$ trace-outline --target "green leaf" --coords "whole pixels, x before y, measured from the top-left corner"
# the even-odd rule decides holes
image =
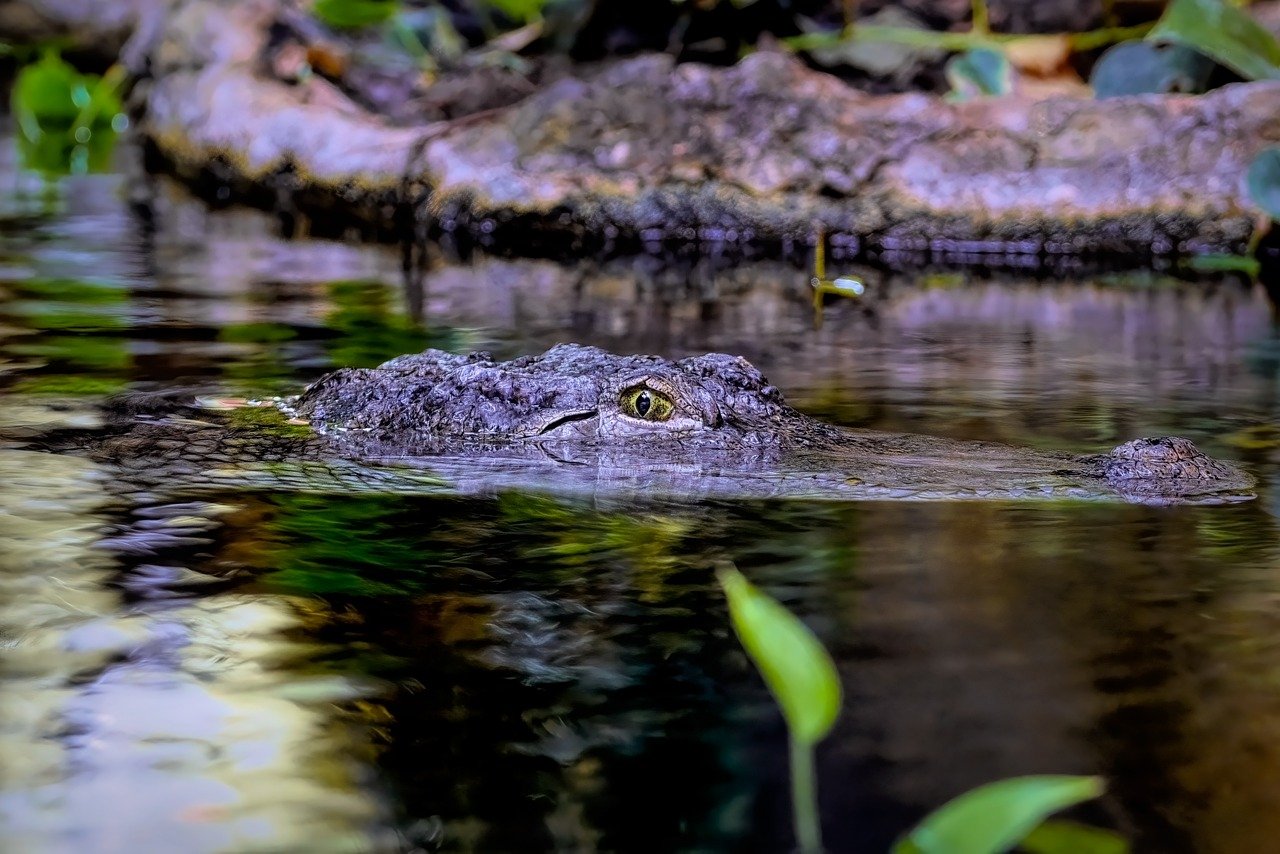
[[[894,854],[999,854],[1014,847],[1050,814],[1101,795],[1105,785],[1099,777],[1045,775],[1011,778],[984,785],[957,797],[929,815],[903,840],[893,847]]]
[[[1099,99],[1139,94],[1198,93],[1205,91],[1214,66],[1213,61],[1189,47],[1172,44],[1157,45],[1148,42],[1134,41],[1116,45],[1103,54],[1093,69],[1090,83]]]
[[[1130,847],[1127,840],[1114,831],[1091,827],[1064,820],[1048,820],[1033,830],[1019,844],[1019,848],[1027,854],[1128,854]]]
[[[84,78],[56,54],[48,52],[37,62],[23,67],[19,73],[12,90],[12,101],[15,111],[32,119],[39,125],[53,123],[68,126],[74,122],[84,104],[76,104],[77,95],[87,102],[88,96]],[[24,123],[23,130],[30,137],[30,133]]]
[[[11,104],[21,132],[17,139],[23,167],[54,174],[100,170],[108,166],[116,138],[117,121],[125,123],[118,88],[126,75],[122,66],[116,66],[104,77],[79,73],[52,51],[46,51],[39,60],[20,69],[11,94]]]
[[[1173,0],[1147,37],[1148,41],[1180,44],[1192,48],[1249,79],[1280,79],[1280,42],[1245,11],[1220,0]]]
[[[759,590],[734,569],[722,569],[717,576],[727,597],[733,626],[742,644],[757,667],[782,710],[793,740],[805,745],[814,745],[829,732],[839,714],[841,702],[841,689],[835,665],[815,635],[783,606]]]
[[[1010,63],[1003,52],[993,48],[981,47],[970,50],[951,59],[946,65],[945,74],[952,88],[949,98],[954,101],[968,100],[977,97],[1007,95],[1012,89],[1012,77]]]
[[[400,9],[399,0],[315,0],[312,10],[314,15],[330,26],[348,29],[362,28],[383,23],[398,13]]]
[[[859,20],[850,37],[842,39],[830,47],[816,47],[808,52],[815,62],[826,67],[846,65],[861,69],[876,77],[885,77],[908,74],[917,64],[941,59],[946,54],[941,49],[858,37],[866,28],[884,27],[915,30],[923,33],[928,31],[926,24],[905,10],[890,5],[867,17]],[[796,22],[802,31],[809,34],[824,33],[823,24],[803,16],[797,16]]]
[[[1271,147],[1260,152],[1251,164],[1246,175],[1246,183],[1251,200],[1261,209],[1274,220],[1280,220],[1280,147]]]
[[[512,20],[522,24],[531,22],[541,17],[544,8],[547,4],[547,0],[487,0],[488,5]]]

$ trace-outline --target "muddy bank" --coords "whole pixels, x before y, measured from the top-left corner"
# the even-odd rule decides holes
[[[142,134],[159,163],[200,186],[316,217],[354,221],[381,231],[459,231],[512,246],[571,245],[579,248],[696,239],[729,244],[807,240],[818,230],[865,249],[1042,254],[1195,252],[1239,248],[1255,226],[1241,178],[1255,153],[1280,139],[1280,82],[1236,84],[1199,97],[1149,96],[1100,102],[1064,97],[1035,102],[1016,97],[950,105],[928,95],[868,96],[783,54],[757,52],[730,68],[675,63],[666,56],[644,56],[550,74],[537,90],[506,105],[440,121],[392,120],[361,105],[338,81],[317,74],[295,75],[281,58],[314,47],[315,29],[288,0],[133,0],[140,27],[125,55],[146,77],[135,90]],[[10,0],[0,4],[0,29],[22,32],[11,22],[23,16],[86,34],[119,32],[120,21],[86,0]]]

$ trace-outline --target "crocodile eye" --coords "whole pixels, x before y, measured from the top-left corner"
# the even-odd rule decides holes
[[[638,386],[623,391],[620,400],[622,412],[629,416],[643,420],[659,422],[668,420],[674,412],[674,403],[668,396],[644,386]]]

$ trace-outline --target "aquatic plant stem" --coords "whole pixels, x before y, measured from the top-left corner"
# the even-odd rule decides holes
[[[789,743],[790,755],[793,820],[799,854],[822,854],[821,828],[818,808],[815,770],[813,760],[813,745],[799,740],[793,737]]]
[[[980,35],[988,35],[990,31],[988,7],[986,0],[971,0],[971,31]]]

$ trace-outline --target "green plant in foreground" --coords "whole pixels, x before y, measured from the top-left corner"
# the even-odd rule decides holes
[[[841,689],[835,665],[815,635],[782,605],[758,589],[733,568],[721,568],[716,575],[725,594],[735,632],[781,708],[790,736],[793,814],[801,854],[818,854],[822,849],[813,758],[814,747],[829,733],[841,710]],[[967,792],[930,814],[895,846],[892,854],[999,854],[1018,846],[1034,854],[1122,854],[1129,849],[1124,839],[1112,832],[1065,822],[1044,820],[1053,813],[1101,795],[1105,784],[1099,777],[1043,775],[1001,780]]]
[[[834,663],[814,634],[783,606],[759,590],[734,569],[722,568],[717,576],[727,598],[732,622],[738,637],[782,709],[790,736],[793,816],[800,850],[808,854],[822,850],[813,759],[814,746],[828,734],[838,717],[841,703],[841,689]]]

